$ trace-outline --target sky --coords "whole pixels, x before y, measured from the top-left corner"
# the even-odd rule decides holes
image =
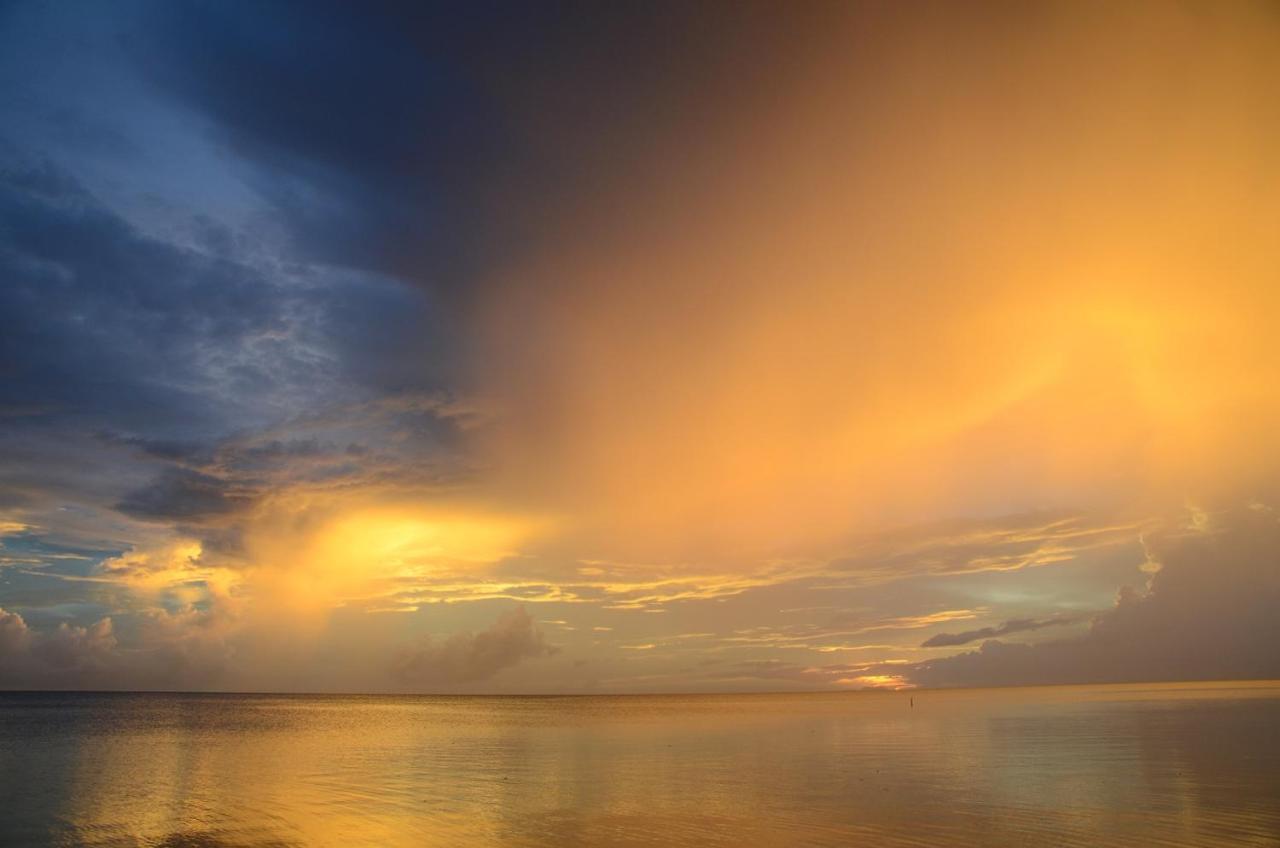
[[[1280,677],[1280,236],[1280,6],[1265,2],[665,3],[17,2],[0,2],[0,688],[499,693],[817,690]]]

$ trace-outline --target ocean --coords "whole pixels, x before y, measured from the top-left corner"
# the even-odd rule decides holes
[[[788,846],[1280,846],[1280,682],[801,694],[517,697],[0,693],[0,845],[115,846]]]

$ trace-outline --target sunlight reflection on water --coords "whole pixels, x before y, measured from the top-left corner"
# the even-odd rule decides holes
[[[1134,845],[1280,845],[1280,683],[1265,683],[790,695],[515,698],[184,695],[0,694],[0,797],[5,798],[0,844],[124,846],[445,845]]]

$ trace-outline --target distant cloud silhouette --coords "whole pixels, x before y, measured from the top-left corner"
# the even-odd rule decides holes
[[[439,643],[429,642],[415,648],[402,651],[395,661],[393,669],[395,676],[404,682],[424,686],[465,683],[488,679],[499,672],[524,660],[551,655],[559,650],[548,643],[527,612],[521,607],[503,615],[487,629],[479,633],[457,633]]]
[[[33,648],[33,653],[52,668],[85,672],[104,667],[113,661],[117,643],[111,618],[104,618],[87,627],[71,625],[63,622],[50,634],[41,639]]]
[[[87,627],[61,622],[54,630],[41,632],[32,630],[21,615],[0,608],[0,670],[4,671],[0,684],[4,688],[37,688],[43,686],[60,687],[72,683],[78,686],[88,682],[101,682],[103,675],[120,660],[112,621],[108,616]]]
[[[1000,625],[955,633],[940,633],[923,642],[920,646],[926,648],[958,646],[981,640],[1022,632],[1034,631],[1048,627],[1070,624],[1080,620],[1077,616],[1056,616],[1042,619],[1012,619],[1004,622]]]

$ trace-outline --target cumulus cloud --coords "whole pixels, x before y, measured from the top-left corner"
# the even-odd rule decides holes
[[[204,609],[188,606],[172,611],[159,608],[142,612],[134,622],[120,630],[111,616],[83,626],[65,620],[53,627],[31,628],[20,614],[0,609],[0,689],[161,689],[184,688],[201,689],[217,683],[230,668],[235,652],[234,638],[240,623],[225,604],[214,604]]]
[[[30,631],[25,621],[21,615],[0,608],[0,663],[4,663],[9,658],[25,652],[28,647],[30,639]]]
[[[289,680],[288,688],[310,690],[336,680],[353,680],[351,668],[326,669],[298,667],[299,654],[286,645],[265,646],[264,639],[288,640],[287,632],[261,630],[261,623],[246,619],[234,605],[220,598],[210,603],[167,609],[159,607],[120,617],[120,627],[111,616],[83,625],[67,621],[32,629],[20,614],[0,608],[0,689],[202,690],[222,686],[240,691],[281,686],[281,680]],[[413,689],[447,688],[483,682],[522,662],[558,653],[522,607],[502,615],[482,632],[459,632],[438,641],[426,640],[396,653],[391,668],[394,687]],[[332,649],[374,671],[361,679],[367,687],[386,688],[386,669],[377,670],[377,659],[387,657],[385,645],[363,642],[357,637],[352,645],[329,643]]]
[[[204,610],[190,605],[173,612],[163,609],[151,610],[143,615],[138,628],[138,643],[148,657],[139,664],[139,671],[158,684],[167,687],[205,688],[220,681],[231,669],[236,653],[234,638],[242,624],[231,606],[221,599]]]
[[[90,672],[102,669],[113,660],[117,642],[112,621],[108,616],[87,627],[60,623],[56,630],[39,641],[32,651],[52,668],[81,672]]]
[[[989,639],[978,649],[942,659],[893,668],[896,672],[924,686],[1016,685],[1050,683],[1274,678],[1280,675],[1280,524],[1271,509],[1256,508],[1218,516],[1208,528],[1170,532],[1147,539],[1151,563],[1157,568],[1145,592],[1128,587],[1121,588],[1114,608],[1096,618],[1085,636],[1030,645]]]
[[[504,614],[487,629],[479,633],[457,633],[441,642],[428,641],[417,647],[405,650],[395,659],[393,670],[396,677],[405,682],[422,686],[468,683],[488,679],[503,670],[526,660],[551,655],[558,649],[548,643],[530,615],[521,607]]]
[[[111,618],[105,617],[86,627],[63,621],[51,630],[39,631],[32,629],[20,614],[0,608],[0,688],[64,688],[69,686],[79,688],[108,686],[122,658]]]

